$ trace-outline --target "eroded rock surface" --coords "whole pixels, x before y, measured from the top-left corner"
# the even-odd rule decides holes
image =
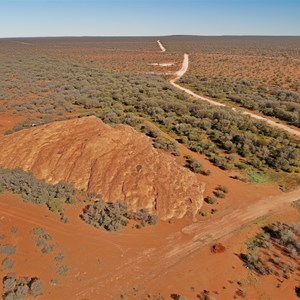
[[[66,181],[78,189],[101,194],[106,201],[126,200],[130,209],[148,208],[152,213],[156,213],[161,219],[180,218],[189,212],[194,215],[202,205],[204,185],[197,180],[195,174],[176,163],[173,157],[154,148],[149,138],[139,133],[129,126],[121,125],[114,128],[105,124],[99,119],[95,117],[82,118],[52,123],[45,125],[28,129],[0,138],[0,167],[9,168],[21,168],[27,171],[32,171],[37,178],[44,179],[52,184],[61,181]]]

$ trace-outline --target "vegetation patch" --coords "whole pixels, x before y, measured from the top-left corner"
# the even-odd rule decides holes
[[[196,160],[193,156],[189,155],[185,157],[186,161],[186,162],[185,166],[191,170],[192,172],[208,176],[212,173],[211,172],[210,170],[205,170],[202,164]]]
[[[106,231],[117,231],[127,226],[130,220],[134,220],[138,222],[139,226],[152,225],[156,224],[158,221],[158,217],[155,215],[150,215],[147,209],[141,209],[134,213],[129,211],[126,202],[105,203],[102,199],[98,199],[92,204],[85,207],[81,216],[82,219],[87,223],[97,228],[103,227]]]
[[[63,182],[53,185],[47,183],[43,180],[36,179],[32,173],[26,172],[20,169],[16,169],[12,170],[8,169],[0,169],[0,191],[9,191],[16,194],[20,194],[25,201],[31,202],[35,204],[46,204],[50,210],[54,212],[58,212],[62,214],[64,210],[63,206],[65,202],[69,204],[75,202],[75,196],[76,190],[71,186]]]
[[[292,206],[298,210],[300,213],[300,199],[297,200],[292,202]]]
[[[273,223],[273,224],[262,227],[262,231],[247,243],[248,253],[240,253],[240,258],[248,269],[252,270],[259,275],[267,275],[272,274],[278,278],[282,282],[289,279],[297,270],[298,262],[300,255],[300,227],[297,225],[291,225],[283,223]],[[280,285],[276,287],[282,286]]]
[[[263,183],[272,181],[274,179],[271,175],[267,173],[262,170],[259,170],[249,165],[243,164],[239,164],[238,167],[246,177],[247,179],[247,181],[254,183]]]
[[[13,245],[6,245],[0,244],[0,254],[10,255],[14,255],[16,252],[17,247]]]
[[[2,283],[3,281],[3,294],[2,296],[4,300],[22,300],[27,298],[31,296],[36,297],[42,295],[44,292],[44,284],[41,280],[36,277],[20,277],[14,274],[9,274],[3,278]]]
[[[2,266],[7,269],[12,269],[14,266],[14,262],[13,260],[9,258],[5,258],[2,262]]]
[[[54,244],[51,244],[52,239],[53,240],[52,236],[48,233],[47,233],[45,229],[40,227],[38,228],[34,228],[32,231],[33,235],[35,235],[36,239],[36,246],[40,248],[42,253],[46,254],[51,253],[54,249]]]
[[[193,101],[169,84],[166,77],[140,72],[141,68],[145,71],[151,71],[143,59],[135,57],[129,63],[128,54],[124,55],[121,50],[123,46],[119,44],[122,58],[100,59],[94,48],[84,48],[88,53],[82,57],[71,48],[61,48],[61,55],[57,56],[52,47],[36,48],[33,54],[22,48],[16,52],[14,48],[4,47],[5,54],[0,59],[2,71],[0,75],[3,85],[0,94],[3,110],[12,110],[16,113],[29,115],[30,118],[18,130],[36,123],[41,124],[74,112],[85,114],[94,114],[105,122],[113,125],[122,123],[137,127],[142,116],[149,119],[176,136],[193,151],[206,155],[212,163],[226,170],[235,168],[235,164],[242,161],[263,172],[270,169],[292,173],[300,172],[300,161],[299,144],[284,131],[272,128],[265,123],[233,111],[228,108],[212,106],[202,101]],[[289,62],[289,67],[298,74],[297,65],[294,60],[297,52],[297,41],[288,40],[287,44],[293,48],[282,48],[282,40],[273,47],[273,42],[259,40],[254,47],[249,47],[250,40],[228,38],[230,46],[214,39],[208,41],[203,38],[197,40],[172,43],[172,49],[193,51],[193,59],[202,63],[192,63],[189,75],[181,79],[182,84],[192,87],[195,91],[220,99],[226,98],[233,102],[251,109],[257,109],[268,115],[275,116],[295,125],[299,124],[299,83],[298,76],[281,73],[282,64],[277,73],[285,77],[290,88],[285,88],[276,83],[274,87],[275,77],[271,80],[268,75],[261,81],[256,80],[259,72],[253,69],[253,64],[264,64],[265,70],[279,62]],[[155,144],[164,149],[173,151],[172,145],[159,139]],[[254,72],[251,78],[239,78],[245,70]],[[276,55],[276,60],[272,59],[272,64],[266,66],[266,51],[270,57]],[[201,76],[197,76],[197,66],[201,65]],[[225,74],[234,70],[233,79]],[[207,70],[203,69],[204,65],[211,71],[207,75],[203,75]],[[245,59],[243,68],[239,68],[241,59]],[[265,84],[263,80],[270,81],[272,86]],[[133,68],[126,71],[129,64]],[[12,82],[6,78],[15,78]],[[221,66],[227,66],[221,71]],[[139,73],[132,73],[133,69]],[[262,182],[261,178],[255,180]],[[98,58],[94,59],[95,53]]]

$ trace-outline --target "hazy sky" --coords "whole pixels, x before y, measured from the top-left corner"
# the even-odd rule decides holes
[[[97,0],[0,0],[0,37],[47,36],[131,36],[185,34],[206,35],[300,35],[300,0]]]

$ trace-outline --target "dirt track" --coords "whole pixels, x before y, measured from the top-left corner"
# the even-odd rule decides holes
[[[184,58],[181,69],[174,74],[175,76],[176,77],[170,80],[170,84],[193,97],[197,99],[203,100],[210,103],[211,104],[217,106],[226,107],[230,107],[233,111],[238,112],[244,115],[247,115],[258,120],[264,121],[271,126],[274,127],[284,130],[293,135],[300,137],[300,130],[299,130],[295,128],[291,128],[290,126],[279,123],[276,122],[267,118],[256,114],[245,110],[241,108],[233,108],[224,104],[199,95],[195,93],[189,89],[183,87],[176,83],[176,81],[183,77],[188,70],[189,66],[189,55],[185,53]],[[161,46],[165,49],[161,43],[162,42],[159,42],[160,48]]]
[[[164,47],[160,41],[161,40],[157,40],[157,42],[161,50],[161,52],[166,52],[166,48]]]
[[[180,231],[176,231],[168,234],[164,237],[164,241],[158,241],[160,238],[150,235],[149,245],[141,247],[131,243],[127,250],[123,251],[124,246],[113,241],[114,238],[106,235],[96,235],[92,232],[86,231],[86,227],[81,225],[76,221],[74,225],[70,224],[69,226],[59,225],[59,221],[52,218],[41,218],[41,216],[30,210],[25,210],[20,207],[16,207],[12,212],[12,207],[5,201],[0,201],[0,205],[1,217],[12,217],[23,222],[31,224],[35,226],[43,226],[65,239],[72,237],[73,240],[80,240],[87,245],[101,242],[101,248],[110,248],[112,253],[122,252],[122,258],[119,264],[113,268],[95,277],[88,278],[85,282],[74,287],[70,293],[63,296],[68,297],[73,297],[73,299],[82,299],[96,294],[101,295],[107,299],[121,291],[126,291],[133,287],[142,287],[152,281],[159,282],[159,278],[169,271],[171,267],[187,258],[193,253],[199,249],[210,244],[219,239],[229,236],[244,225],[268,213],[273,210],[279,210],[293,201],[299,199],[300,195],[300,190],[278,196],[266,198],[247,207],[242,206],[234,210],[231,207],[223,211],[215,218],[183,227]],[[123,237],[131,239],[133,237],[124,233]],[[110,290],[105,288],[110,285]]]

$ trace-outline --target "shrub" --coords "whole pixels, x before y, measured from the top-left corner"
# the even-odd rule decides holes
[[[149,126],[148,125],[144,125],[140,128],[142,129],[140,130],[148,136],[152,138],[157,138],[159,136],[158,133]]]
[[[188,168],[195,173],[199,173],[202,174],[204,172],[202,164],[196,160],[196,159],[189,155],[190,156],[186,156],[186,167]]]
[[[53,251],[54,249],[54,245],[50,244],[45,244],[43,248],[41,249],[42,253],[47,254]]]
[[[96,201],[92,205],[88,205],[84,210],[81,216],[85,222],[94,226],[97,228],[102,227],[108,231],[115,231],[119,230],[123,227],[127,226],[128,222],[127,213],[127,204],[124,202],[106,203],[101,199]]]
[[[55,258],[55,261],[58,263],[63,261],[65,256],[64,255],[63,253],[59,253]]]
[[[10,169],[0,169],[0,188],[15,193],[20,194],[27,201],[37,204],[47,204],[47,205],[51,211],[55,211],[62,212],[64,203],[73,203],[75,200],[75,194],[76,190],[71,186],[63,182],[53,185],[47,183],[43,180],[36,179],[32,173],[26,172],[20,169],[8,170]]]
[[[26,298],[30,295],[34,297],[36,297],[42,295],[44,291],[44,287],[43,282],[39,279],[35,277],[19,277],[15,274],[11,274],[6,276],[3,278],[3,289],[4,293],[3,295],[3,299],[8,300],[14,300],[19,299],[21,300]]]
[[[8,258],[7,258],[3,260],[2,265],[4,267],[7,269],[12,269],[14,266],[14,261],[12,259]]]
[[[13,227],[12,226],[11,231],[13,234],[17,234],[19,230],[17,227]]]
[[[47,203],[47,205],[50,211],[55,212],[63,213],[64,211],[64,204],[65,200],[63,199],[56,198],[54,199],[53,199]]]
[[[41,252],[45,254],[51,253],[54,249],[54,245],[47,242],[52,241],[53,238],[52,237],[49,233],[46,232],[44,228],[35,228],[32,230],[33,234],[37,235],[36,240],[36,246],[40,247],[41,248]]]
[[[36,297],[43,294],[44,292],[44,283],[39,279],[35,278],[31,280],[29,288],[30,288],[30,291],[33,297]]]
[[[201,210],[200,215],[204,217],[208,216],[208,213],[204,211],[202,211]]]
[[[68,267],[64,265],[62,267],[61,265],[58,269],[58,271],[59,275],[64,276],[66,276],[69,271]]]
[[[143,226],[147,224],[152,226],[158,222],[158,217],[155,215],[151,215],[147,209],[141,209],[134,213],[128,211],[127,205],[125,202],[105,203],[102,199],[98,199],[91,205],[86,206],[83,211],[81,218],[87,223],[92,225],[97,228],[102,227],[108,231],[115,231],[119,230],[128,225],[130,219],[136,220]]]
[[[212,197],[208,196],[204,199],[206,203],[211,204],[215,204],[217,201],[218,200],[214,197]]]
[[[225,198],[226,195],[223,191],[217,190],[215,192],[214,190],[214,195],[219,198]]]
[[[227,187],[225,186],[219,186],[218,185],[217,190],[221,191],[226,194],[230,192],[229,191]]]
[[[172,154],[176,156],[179,156],[180,154],[179,150],[175,142],[169,140],[162,137],[158,137],[154,139],[153,147],[158,148],[166,151],[171,153]]]
[[[300,213],[300,199],[299,199],[297,200],[296,200],[292,202],[292,206],[298,210]]]
[[[143,226],[147,224],[149,225],[153,225],[157,224],[158,220],[158,218],[156,215],[152,215],[150,214],[148,209],[140,209],[135,214],[134,213],[132,218],[135,220],[140,222]]]
[[[4,245],[0,244],[0,254],[13,255],[17,252],[16,251],[17,247],[13,245]]]
[[[33,234],[36,235],[40,235],[45,233],[45,229],[41,227],[37,227],[36,229],[35,227],[32,231]]]

